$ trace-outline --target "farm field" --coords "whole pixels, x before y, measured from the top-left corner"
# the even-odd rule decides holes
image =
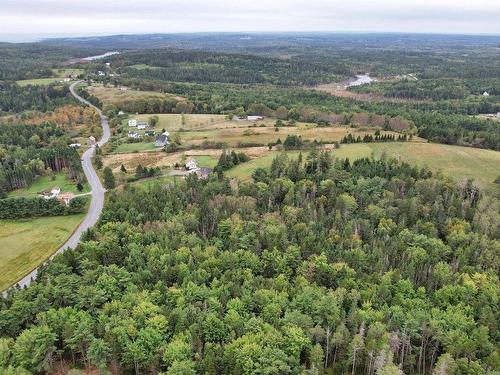
[[[27,188],[17,189],[10,192],[8,196],[13,196],[18,197],[23,196],[28,197],[32,197],[36,196],[40,192],[45,191],[49,191],[55,187],[60,187],[62,192],[71,192],[75,194],[79,194],[80,192],[77,190],[76,185],[73,181],[68,180],[65,173],[54,173],[54,179],[52,179],[48,176],[43,176],[37,179]],[[89,191],[89,187],[87,183],[83,183],[84,190],[80,193],[85,193]]]
[[[39,265],[63,244],[73,231],[83,219],[85,214],[65,216],[37,218],[33,219],[19,220],[0,220],[0,291],[14,283]]]
[[[353,128],[346,126],[334,126],[320,127],[315,124],[298,122],[295,126],[284,126],[275,131],[274,125],[277,119],[267,118],[256,123],[242,120],[228,120],[224,115],[200,115],[196,114],[188,115],[166,114],[146,115],[130,116],[140,121],[147,122],[151,116],[158,116],[159,121],[157,125],[148,129],[159,133],[164,129],[169,131],[171,136],[175,134],[179,136],[183,146],[190,145],[196,146],[206,142],[216,143],[223,142],[229,147],[254,146],[266,146],[271,142],[284,141],[288,135],[297,135],[306,140],[330,143],[338,142],[350,132],[356,137],[374,133],[375,128]],[[117,148],[114,152],[127,152],[149,150],[151,146],[136,146],[125,145]],[[126,119],[122,124],[122,135],[126,138],[126,131],[136,129],[128,127]],[[381,134],[398,134],[390,131],[381,131]],[[139,135],[145,132],[138,130]]]

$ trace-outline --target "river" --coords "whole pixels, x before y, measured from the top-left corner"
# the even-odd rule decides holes
[[[81,59],[81,60],[86,61],[91,61],[104,58],[110,56],[118,54],[120,54],[120,52],[116,51],[110,51],[112,52],[107,52],[103,54],[99,55],[86,57]]]

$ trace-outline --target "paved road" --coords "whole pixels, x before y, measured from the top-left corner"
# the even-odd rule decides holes
[[[91,188],[91,203],[87,215],[71,236],[49,259],[51,259],[56,255],[63,252],[69,248],[75,248],[79,242],[82,234],[96,223],[102,211],[104,203],[104,196],[105,190],[100,181],[92,164],[92,158],[96,149],[92,147],[85,151],[82,157],[82,167],[87,180]],[[73,96],[81,102],[97,110],[100,116],[103,131],[102,138],[98,141],[98,145],[102,146],[107,143],[110,137],[110,130],[106,116],[103,115],[101,110],[90,103],[81,97],[76,93],[74,87],[80,82],[75,82],[70,86],[70,90]],[[37,270],[35,269],[23,278],[17,283],[21,287],[27,286],[37,277]]]

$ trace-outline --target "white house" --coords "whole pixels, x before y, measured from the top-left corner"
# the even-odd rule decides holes
[[[105,73],[102,71],[98,71],[98,75],[101,76],[105,76]]]
[[[94,146],[96,143],[96,138],[93,136],[89,136],[88,141],[88,145],[90,146]]]
[[[121,109],[118,113],[119,116],[121,116],[125,115],[124,111],[122,110]]]
[[[170,136],[169,132],[165,130],[162,134],[162,135],[166,135],[164,136],[168,137]]]
[[[128,126],[131,127],[137,127],[137,120],[135,119],[129,119],[128,122]]]
[[[247,120],[250,121],[259,121],[264,119],[264,117],[262,116],[247,116]]]
[[[143,130],[149,127],[149,125],[145,122],[139,122],[137,123],[137,127],[139,130]]]
[[[485,91],[482,95],[486,97],[490,96],[489,95],[489,93]]]
[[[128,138],[131,138],[136,139],[140,138],[140,136],[137,132],[133,131],[129,131],[128,134]]]
[[[42,194],[43,198],[48,200],[49,199],[55,198],[60,194],[61,190],[59,187],[53,187],[50,192],[51,193],[46,192]]]
[[[74,148],[80,148],[82,145],[79,143],[73,143],[69,145],[69,147]]]
[[[186,162],[185,166],[187,170],[194,172],[198,170],[199,170],[199,168],[195,159],[191,158],[189,158]]]

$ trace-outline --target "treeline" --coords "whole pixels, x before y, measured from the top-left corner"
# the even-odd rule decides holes
[[[305,158],[290,159],[284,154],[275,158],[270,169],[256,169],[252,181],[232,187],[230,181],[214,175],[203,181],[192,175],[183,182],[110,192],[98,226],[85,234],[79,248],[62,253],[40,271],[38,280],[27,289],[8,295],[0,304],[0,367],[13,373],[23,368],[34,373],[51,372],[61,359],[66,366],[140,374],[161,372],[167,374],[362,374],[371,375],[404,374],[493,375],[500,371],[498,331],[499,313],[499,201],[483,196],[472,181],[456,183],[427,170],[390,160],[333,160],[331,154],[313,151]]]
[[[12,190],[29,186],[35,179],[48,173],[66,171],[69,178],[82,181],[84,177],[78,152],[73,148],[68,146],[70,139],[66,137],[64,131],[54,123],[47,122],[36,126],[30,125],[0,124],[0,197]]]
[[[31,86],[32,85],[22,87],[12,82],[0,80],[0,114],[5,113],[7,114],[21,112],[25,110],[36,110],[44,112],[53,111],[56,107],[68,104],[78,104],[70,93],[68,87],[63,85]]]
[[[410,139],[411,141],[412,136],[409,137],[405,134],[400,134],[396,136],[395,134],[381,134],[377,131],[374,135],[366,134],[362,137],[358,135],[357,138],[350,133],[341,139],[340,143],[345,144],[356,143],[387,142],[395,141],[400,142],[405,142]]]
[[[225,171],[244,162],[250,161],[250,157],[243,152],[236,153],[233,149],[230,153],[226,150],[223,150],[218,160],[218,162],[215,168],[215,171]]]
[[[57,216],[75,214],[84,212],[87,201],[86,197],[76,197],[71,200],[68,205],[56,198],[46,199],[39,197],[30,198],[26,197],[14,197],[10,198],[0,199],[0,219],[19,219],[36,217]]]
[[[353,91],[363,93],[375,93],[387,97],[407,99],[428,100],[438,100],[463,99],[471,95],[482,95],[485,91],[492,95],[500,95],[500,79],[493,77],[486,80],[482,79],[474,80],[470,79],[466,80],[460,79],[431,79],[417,80],[405,79],[394,82],[377,82],[366,85],[357,86],[350,89]]]

